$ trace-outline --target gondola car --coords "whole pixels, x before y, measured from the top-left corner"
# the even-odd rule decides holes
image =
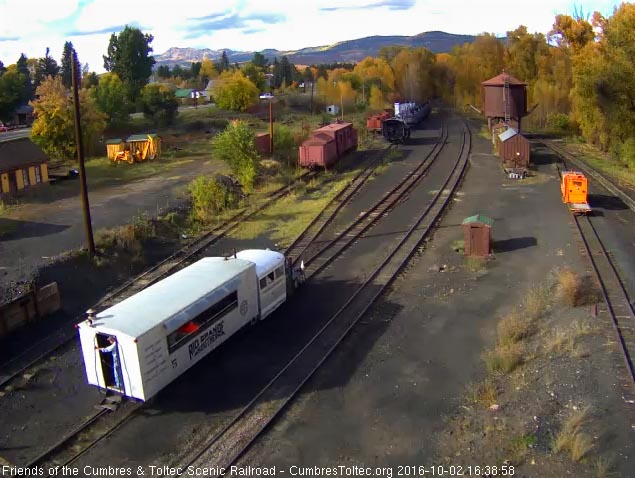
[[[287,269],[284,254],[268,250],[248,250],[235,254],[232,258],[206,257],[113,306],[88,318],[77,325],[88,383],[142,401],[147,400],[198,362],[245,325],[267,317],[286,300]],[[105,347],[114,341],[115,349]]]
[[[392,143],[404,143],[410,136],[410,129],[407,123],[401,118],[394,117],[384,120],[382,123],[382,136],[388,141]]]

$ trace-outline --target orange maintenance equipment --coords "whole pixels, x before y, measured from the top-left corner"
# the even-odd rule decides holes
[[[585,175],[580,172],[570,171],[566,171],[562,173],[561,191],[563,202],[568,205],[570,211],[574,213],[587,213],[591,210],[588,204],[587,194],[588,186],[588,181]]]

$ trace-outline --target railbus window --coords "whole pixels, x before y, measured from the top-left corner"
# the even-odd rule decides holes
[[[235,291],[226,296],[182,326],[178,329],[167,336],[168,350],[170,354],[187,343],[193,336],[199,334],[238,307],[238,293]]]
[[[267,280],[266,277],[262,277],[264,278],[260,279],[260,288],[262,289],[266,288],[267,284]]]
[[[284,268],[285,267],[281,266],[275,269],[275,273],[276,279],[277,279],[284,276]]]

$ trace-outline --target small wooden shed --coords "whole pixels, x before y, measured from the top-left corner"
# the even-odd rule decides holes
[[[123,139],[119,138],[113,138],[105,142],[107,151],[107,155],[110,160],[114,161],[119,153],[124,151],[125,147],[125,143]]]
[[[270,133],[259,133],[256,135],[255,142],[256,149],[260,155],[265,155],[270,153]]]
[[[491,228],[493,224],[494,220],[481,214],[477,214],[467,218],[461,223],[464,231],[464,255],[476,257],[488,257],[491,253]]]
[[[530,161],[530,152],[531,148],[529,140],[512,128],[509,128],[505,131],[498,135],[499,141],[498,147],[499,155],[504,166],[515,168],[528,168]]]

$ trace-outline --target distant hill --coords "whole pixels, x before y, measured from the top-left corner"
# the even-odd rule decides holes
[[[470,35],[458,35],[437,31],[431,31],[412,36],[374,36],[340,42],[330,46],[308,47],[293,51],[281,51],[273,49],[267,49],[260,51],[267,58],[271,60],[275,57],[288,56],[290,61],[296,64],[311,64],[341,62],[357,62],[368,56],[376,56],[381,47],[397,45],[412,47],[425,47],[435,53],[450,52],[454,46],[474,41],[475,37]],[[253,59],[254,51],[236,51],[228,49],[222,50],[183,48],[173,47],[155,57],[157,67],[162,65],[173,66],[178,64],[183,66],[196,61],[201,61],[206,57],[214,61],[218,60],[225,51],[231,63],[242,63]]]

